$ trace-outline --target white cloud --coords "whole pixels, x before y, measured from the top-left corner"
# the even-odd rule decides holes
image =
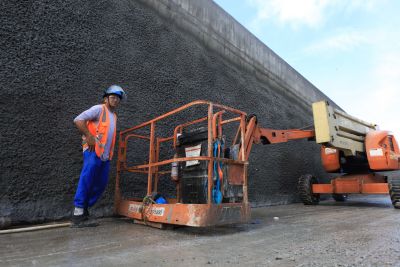
[[[369,103],[370,108],[365,110],[369,116],[374,117],[380,125],[382,130],[390,130],[395,132],[397,138],[400,138],[400,122],[399,118],[400,96],[400,52],[396,51],[387,51],[380,56],[376,65],[373,70],[371,80],[374,81],[370,87],[370,91],[364,101]]]
[[[314,27],[321,23],[323,17],[323,13],[324,9],[328,6],[329,2],[328,0],[304,0],[300,1],[284,0],[271,0],[267,1],[261,0],[248,0],[249,4],[257,8],[257,14],[252,24],[263,23],[263,21],[270,19],[277,20],[282,24],[288,23],[294,26],[300,24],[304,24],[308,26]]]
[[[362,32],[350,29],[343,29],[335,35],[326,38],[318,41],[305,48],[305,53],[325,52],[333,50],[338,51],[336,50],[343,51],[349,51],[358,47],[362,45],[369,44],[371,39],[367,37],[369,36]]]
[[[354,37],[340,37],[335,36],[322,41],[312,46],[308,51],[327,51],[331,48],[342,49],[355,49],[363,45],[368,45],[367,51],[370,51],[364,57],[369,60],[363,62],[354,62],[354,70],[359,69],[353,73],[342,73],[334,79],[325,81],[323,87],[329,87],[328,96],[334,96],[333,100],[350,114],[366,121],[378,124],[382,130],[389,130],[393,131],[398,139],[400,139],[400,121],[398,118],[400,103],[400,52],[397,47],[400,43],[400,36],[394,34],[394,29],[386,29],[378,28],[376,29],[370,29],[362,33],[350,31],[347,34]],[[347,35],[344,33],[338,36]]]
[[[354,77],[354,80],[347,84],[347,90],[343,90],[336,92],[336,96],[333,100],[347,112],[352,115],[365,121],[378,124],[381,130],[393,131],[398,141],[400,141],[400,121],[398,118],[400,103],[400,52],[391,50],[393,51],[381,51],[374,65],[371,70],[365,73],[364,77]],[[335,87],[336,81],[332,80],[332,87]]]
[[[354,0],[350,1],[346,0],[246,0],[249,5],[254,7],[257,9],[257,13],[250,26],[254,30],[258,31],[267,20],[276,21],[284,25],[288,24],[293,28],[297,28],[303,26],[307,26],[313,28],[321,27],[325,22],[334,12],[338,12],[342,10],[349,12],[362,9],[365,10],[373,10],[380,2],[377,0]]]
[[[358,10],[356,9],[372,10],[377,6],[381,5],[387,0],[353,0],[349,1],[341,1],[342,4],[345,4],[345,8],[347,11]]]

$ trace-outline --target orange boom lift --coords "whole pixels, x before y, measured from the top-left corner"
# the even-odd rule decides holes
[[[299,180],[299,191],[301,199],[305,205],[309,205],[318,204],[319,200],[320,194],[331,194],[336,201],[345,201],[348,194],[390,194],[393,206],[400,209],[400,177],[393,177],[389,182],[387,177],[375,172],[399,170],[400,166],[399,161],[400,157],[398,144],[395,138],[391,132],[378,130],[378,126],[358,119],[332,107],[325,101],[317,102],[312,105],[314,121],[315,135],[315,141],[321,145],[321,157],[323,166],[326,171],[330,173],[342,173],[342,175],[334,179],[328,184],[318,184],[318,178],[309,174],[301,176]]]
[[[286,130],[259,128],[256,116],[248,116],[245,112],[212,102],[199,100],[190,103],[142,124],[120,132],[115,193],[115,213],[134,219],[136,223],[140,223],[161,228],[167,225],[182,225],[200,227],[247,222],[250,218],[250,208],[248,198],[248,181],[247,177],[248,159],[253,144],[269,144],[286,142],[290,140],[303,139],[317,140],[326,129],[321,130],[322,119],[316,120],[316,113],[313,103],[314,119],[319,131],[294,129]],[[390,133],[371,130],[367,135],[357,135],[358,140],[366,147],[367,151],[373,151],[370,157],[356,150],[334,146],[331,139],[321,142],[322,159],[325,169],[329,172],[337,172],[346,167],[361,170],[366,156],[370,161],[368,170],[391,170],[399,168],[398,146],[394,138]],[[370,173],[357,175],[344,176],[333,180],[329,185],[318,184],[318,180],[312,175],[303,175],[299,181],[300,196],[305,204],[316,204],[319,200],[319,194],[328,193],[340,200],[348,193],[363,193],[386,194],[390,191],[385,177]],[[142,176],[147,183],[147,191],[145,196],[124,198],[120,188],[121,178],[126,173],[134,173]],[[132,145],[139,140],[148,144],[148,155],[144,164],[133,164],[128,156]],[[185,113],[198,114],[201,108],[205,114],[194,120],[189,120],[167,130],[161,127],[159,132],[157,125],[163,125],[173,117],[186,117]],[[166,176],[173,181],[175,190],[173,197],[167,197],[160,187]],[[398,202],[396,189],[400,187],[400,183],[391,185],[394,199],[394,206]],[[326,102],[318,102],[325,103],[325,109],[331,109]],[[162,151],[162,147],[167,147],[167,153]],[[138,183],[136,179],[130,183]],[[225,135],[233,133],[231,137]],[[351,133],[355,133],[354,128]],[[354,158],[352,152],[356,154]]]

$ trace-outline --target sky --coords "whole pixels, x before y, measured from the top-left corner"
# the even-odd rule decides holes
[[[313,84],[342,108],[349,114],[368,122],[378,124],[381,130],[388,130],[394,133],[398,142],[400,139],[400,1],[396,0],[213,0],[220,6]]]

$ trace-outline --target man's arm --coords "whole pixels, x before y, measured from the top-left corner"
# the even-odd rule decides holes
[[[78,130],[85,136],[89,149],[89,151],[95,151],[95,142],[96,142],[95,138],[89,131],[87,127],[87,122],[90,121],[98,121],[102,110],[102,106],[100,105],[96,105],[87,110],[83,112],[74,119],[74,122]]]
[[[95,151],[95,138],[89,131],[85,120],[76,120],[74,122],[78,130],[84,135],[85,135],[87,144],[88,144],[89,150],[90,151]]]

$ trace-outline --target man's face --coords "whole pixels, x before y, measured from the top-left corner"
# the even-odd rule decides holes
[[[120,100],[119,96],[113,94],[109,95],[106,99],[108,100],[106,100],[111,108],[115,108],[119,105],[120,101]]]

